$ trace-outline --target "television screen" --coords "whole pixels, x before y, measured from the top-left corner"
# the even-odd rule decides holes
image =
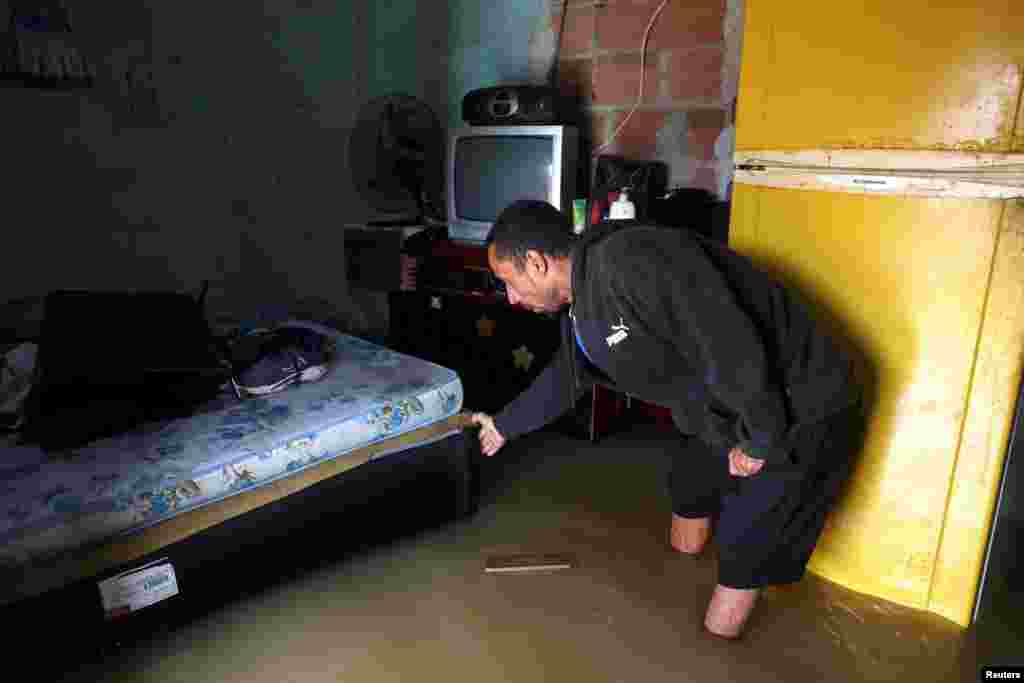
[[[453,241],[480,245],[484,243],[501,211],[516,200],[529,199],[548,201],[558,209],[565,210],[575,196],[575,181],[577,170],[578,133],[574,127],[558,125],[500,125],[496,126],[472,126],[452,131],[449,137],[445,186],[448,234]]]
[[[469,137],[459,140],[455,150],[454,177],[455,206],[460,219],[492,223],[504,208],[517,199],[546,199],[552,196],[554,177],[554,150],[550,136],[490,136],[486,137]]]

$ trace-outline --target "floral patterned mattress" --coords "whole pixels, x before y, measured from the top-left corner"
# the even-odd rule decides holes
[[[445,419],[460,411],[463,396],[461,382],[453,371],[312,323],[292,321],[330,335],[334,348],[328,373],[316,382],[297,385],[266,397],[241,400],[225,394],[191,417],[151,425],[59,455],[28,447],[0,445],[0,570],[13,570],[58,556],[60,552],[138,530],[252,487],[257,487],[368,445]]]

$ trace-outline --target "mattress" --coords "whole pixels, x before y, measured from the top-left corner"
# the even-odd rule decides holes
[[[297,385],[266,397],[241,400],[224,395],[190,417],[157,423],[68,452],[46,453],[31,447],[6,447],[0,456],[0,576],[25,578],[34,570],[57,564],[69,551],[134,533],[249,490],[269,486],[329,461],[341,461],[357,451],[387,458],[388,448],[365,449],[370,445],[391,440],[411,446],[397,437],[450,418],[462,408],[462,384],[454,371],[309,322],[289,321],[329,335],[333,348],[328,374],[316,382]],[[355,457],[352,467],[366,460]]]

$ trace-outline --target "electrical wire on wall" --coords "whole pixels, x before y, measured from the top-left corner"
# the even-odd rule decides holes
[[[620,123],[607,141],[592,152],[592,156],[596,158],[601,152],[609,147],[625,127],[634,113],[642,102],[646,77],[646,52],[650,33],[659,15],[667,4],[669,0],[663,0],[652,15],[647,26],[643,37],[641,49],[640,82],[638,95],[635,103],[621,123]]]

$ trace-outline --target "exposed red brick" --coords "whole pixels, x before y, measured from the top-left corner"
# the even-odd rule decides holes
[[[687,114],[689,125],[696,128],[721,128],[725,126],[726,120],[726,112],[722,109],[701,108],[689,111]]]
[[[686,51],[674,52],[670,55],[669,65],[666,77],[669,83],[669,94],[674,99],[705,98],[720,98],[722,83],[721,71],[723,60],[723,50],[716,47],[709,47]]]
[[[725,121],[725,111],[718,109],[702,109],[687,112],[688,128],[687,132],[689,155],[701,160],[710,160],[714,158],[714,145],[723,128]]]
[[[688,144],[689,153],[696,158],[702,160],[709,160],[713,159],[714,153],[714,143],[720,130],[704,128],[689,128],[687,132]]]
[[[558,76],[559,86],[562,95],[577,99],[582,105],[592,102],[594,89],[592,60],[588,59],[559,60]]]
[[[658,17],[651,31],[648,43],[648,49],[689,47],[723,41],[722,25],[725,12],[725,0],[670,0]],[[607,50],[637,49],[641,47],[644,33],[661,0],[614,0],[597,10],[596,21],[598,48]]]
[[[561,55],[569,55],[583,53],[588,53],[592,50],[596,21],[596,11],[593,6],[579,7],[570,6],[566,15],[566,21],[561,46]],[[560,26],[561,13],[556,13],[552,18],[551,23],[552,29],[557,37]]]
[[[605,143],[612,130],[611,126],[616,125],[620,118],[619,114],[612,112],[590,112],[588,116],[589,138],[593,150]]]
[[[714,167],[701,166],[696,169],[694,177],[691,186],[697,188],[706,190],[713,194],[717,194],[718,190],[718,180],[716,171]]]
[[[623,129],[608,148],[601,152],[607,154],[621,155],[631,159],[642,160],[650,160],[656,158],[657,148],[657,133],[666,120],[667,113],[660,111],[635,111]],[[629,111],[620,112],[615,118],[613,129],[617,127]]]
[[[594,102],[600,104],[632,106],[638,96],[640,84],[640,57],[639,53],[600,57],[594,65]],[[646,77],[643,102],[648,104],[657,102],[659,98],[659,82],[657,56],[648,55],[645,67]]]

